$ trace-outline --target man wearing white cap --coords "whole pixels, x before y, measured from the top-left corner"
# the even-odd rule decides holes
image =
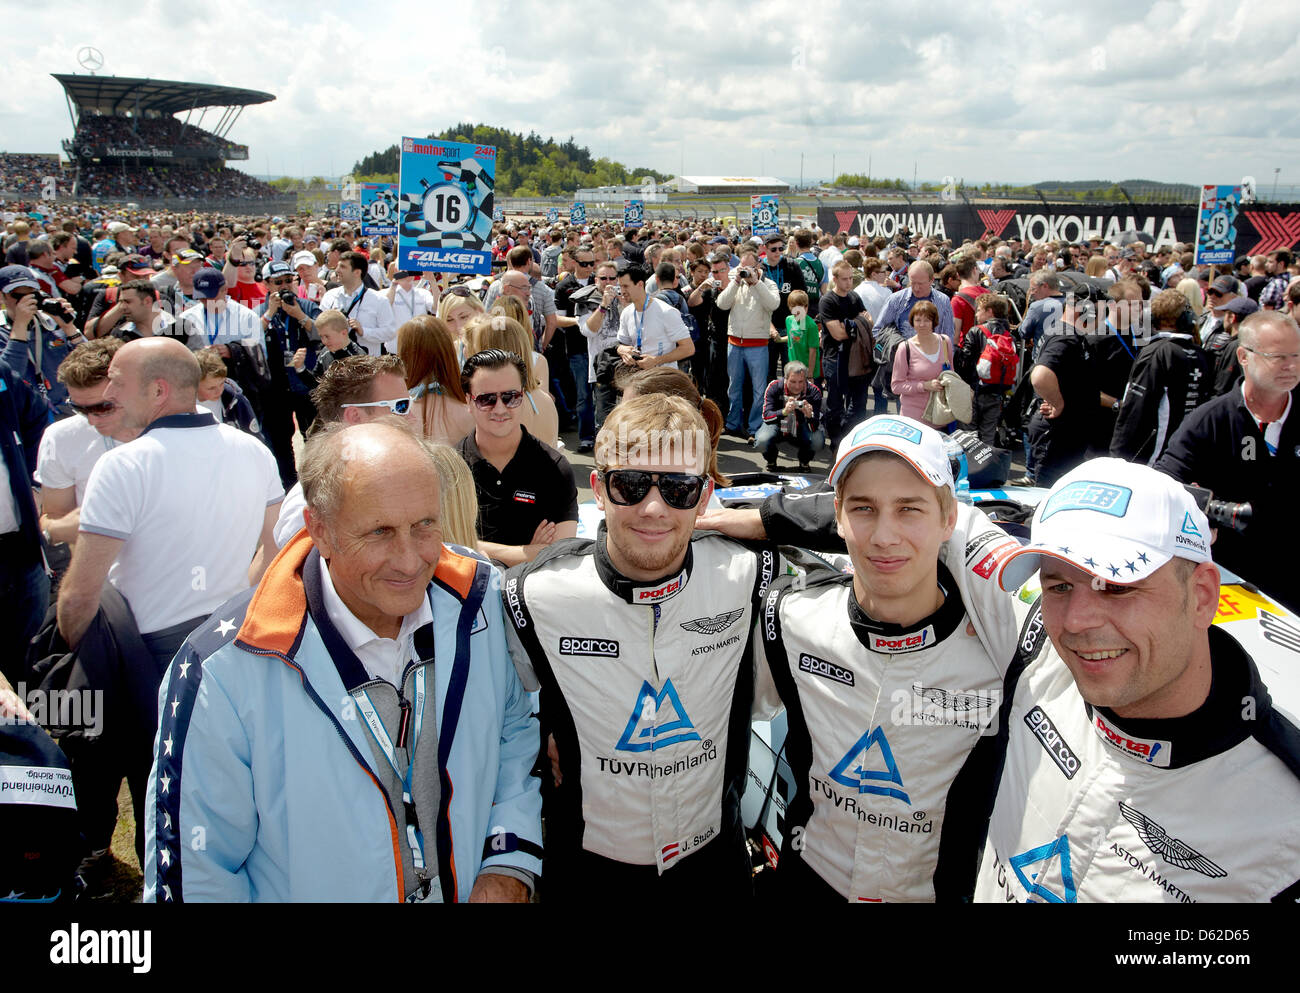
[[[853,563],[853,576],[831,573],[820,578],[788,577],[773,584],[765,600],[760,627],[768,667],[760,667],[756,711],[771,713],[784,702],[789,727],[785,748],[798,791],[788,804],[778,875],[786,898],[800,901],[913,902],[963,898],[978,848],[982,820],[968,815],[985,807],[994,784],[993,730],[1010,649],[994,660],[970,627],[956,578],[940,561],[940,551],[959,521],[951,468],[939,432],[907,417],[882,415],[865,422],[843,439],[831,476],[837,524]],[[968,556],[995,556],[1018,546],[1014,538],[994,529],[967,544]]]
[[[1000,730],[1007,748],[976,888],[976,900],[999,902],[1115,902],[1296,901],[1300,894],[1300,735],[1294,719],[1275,706],[1254,662],[1237,641],[1212,625],[1219,601],[1219,574],[1211,559],[1209,522],[1182,484],[1151,468],[1103,457],[1085,463],[1062,478],[1034,513],[1032,542],[1004,557],[998,579],[1003,590],[1012,592],[1038,572],[1043,593],[1030,606],[1016,600],[1023,620]]]

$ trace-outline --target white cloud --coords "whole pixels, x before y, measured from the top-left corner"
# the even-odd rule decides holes
[[[272,92],[276,101],[246,109],[230,137],[250,146],[249,171],[341,175],[360,158],[409,134],[427,134],[464,120],[576,141],[625,164],[709,174],[739,170],[793,176],[822,177],[836,170],[909,177],[964,176],[968,181],[1147,178],[1198,183],[1274,174],[1298,183],[1295,93],[1300,67],[1300,9],[1252,0],[1229,7],[1207,0],[1039,5],[997,0],[980,5],[937,2],[909,7],[841,2],[671,3],[601,4],[562,0],[477,6],[412,3],[188,6],[148,0],[123,17],[86,2],[9,10],[10,38],[34,41],[9,46],[8,86],[0,94],[0,145],[11,151],[55,151],[71,131],[63,93],[50,72],[79,72],[75,52],[86,44],[103,51],[107,73],[219,83]]]

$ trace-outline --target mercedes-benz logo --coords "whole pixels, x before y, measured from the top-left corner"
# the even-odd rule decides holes
[[[104,56],[99,50],[93,47],[87,46],[79,50],[77,56],[79,64],[84,68],[92,72],[102,68],[104,64]]]

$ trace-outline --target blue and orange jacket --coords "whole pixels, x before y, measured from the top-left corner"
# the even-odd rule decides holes
[[[190,635],[170,665],[159,693],[160,722],[146,807],[145,901],[401,901],[412,892],[411,857],[405,842],[402,796],[384,787],[390,771],[380,769],[351,691],[369,678],[326,615],[320,596],[319,555],[304,529],[280,551],[257,588],[229,601]],[[446,902],[466,901],[482,868],[537,875],[541,869],[540,782],[529,774],[539,750],[538,727],[507,651],[497,570],[469,553],[445,547],[428,591],[434,619],[431,694],[436,709],[425,733],[436,733],[436,760],[421,765],[424,749],[416,749],[413,794],[436,778],[437,818],[424,818],[421,829],[426,860]]]

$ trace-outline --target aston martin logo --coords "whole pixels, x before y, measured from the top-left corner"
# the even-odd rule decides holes
[[[1169,835],[1163,827],[1143,813],[1120,801],[1119,807],[1124,817],[1134,826],[1143,842],[1166,862],[1184,869],[1190,869],[1211,878],[1218,878],[1228,875],[1226,871],[1184,842]]]
[[[727,629],[744,614],[744,609],[740,608],[735,610],[724,612],[714,616],[706,616],[682,622],[680,626],[687,631],[695,632],[707,635],[715,635]]]
[[[936,687],[926,687],[915,683],[912,688],[917,695],[945,710],[954,711],[989,710],[995,705],[994,698],[971,693],[958,693]]]

